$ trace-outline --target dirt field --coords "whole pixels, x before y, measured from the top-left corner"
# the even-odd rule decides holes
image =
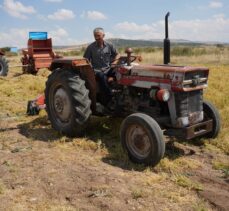
[[[211,144],[212,140],[201,140],[194,142],[188,142],[166,139],[166,155],[155,169],[131,163],[122,149],[119,139],[119,128],[121,120],[107,117],[99,118],[94,116],[84,137],[71,139],[60,134],[53,130],[47,118],[45,110],[39,116],[29,117],[25,115],[27,100],[32,99],[42,92],[48,74],[48,70],[42,70],[37,76],[21,75],[20,68],[10,69],[9,75],[5,78],[0,78],[0,192],[0,210],[106,210],[196,210],[229,210],[229,162],[228,153],[216,144]],[[228,123],[223,121],[223,139],[228,136]],[[11,63],[17,64],[18,58],[11,58]]]

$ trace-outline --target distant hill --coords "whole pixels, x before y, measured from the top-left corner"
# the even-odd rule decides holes
[[[115,45],[116,48],[134,47],[163,47],[163,40],[158,39],[152,40],[135,40],[127,39],[111,38],[113,39],[109,39],[105,40]],[[215,45],[219,44],[229,46],[229,43],[211,42],[198,42],[181,39],[177,39],[173,40],[170,40],[171,46],[176,46],[180,45],[185,46],[192,46]],[[87,43],[85,44],[70,46],[54,46],[55,49],[64,49],[69,51],[72,50],[78,50],[84,47],[84,48],[89,44]]]
[[[107,41],[112,43],[113,44],[118,48],[127,47],[163,47],[163,40],[138,40],[120,39],[108,39]],[[204,43],[188,41],[189,40],[170,40],[171,44],[171,46],[182,45],[203,45]]]

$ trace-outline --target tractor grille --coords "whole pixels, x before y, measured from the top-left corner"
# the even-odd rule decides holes
[[[175,97],[176,111],[177,117],[187,117],[191,115],[192,113],[197,112],[201,112],[203,109],[203,92],[202,90],[198,90],[196,91],[175,93]]]
[[[208,77],[208,76],[207,72],[203,71],[192,71],[194,72],[189,72],[185,73],[185,80],[189,80],[194,78],[193,77],[198,75],[200,77],[198,78],[203,78]]]
[[[208,73],[207,71],[196,71],[192,72],[189,72],[185,73],[185,77],[183,82],[183,86],[186,88],[190,88],[191,87],[207,85]]]

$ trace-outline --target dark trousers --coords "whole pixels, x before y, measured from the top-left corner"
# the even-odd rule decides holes
[[[104,104],[106,104],[111,100],[112,96],[111,88],[109,86],[108,81],[108,77],[110,77],[114,76],[114,73],[112,69],[111,69],[106,73],[105,73],[101,71],[102,72],[97,72],[95,73],[97,78],[98,78],[100,86],[101,92],[103,92],[104,96],[104,100],[103,98]]]

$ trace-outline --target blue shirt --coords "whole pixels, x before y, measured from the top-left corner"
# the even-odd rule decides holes
[[[110,67],[111,62],[113,61],[115,57],[118,53],[117,51],[112,44],[105,41],[103,47],[98,46],[98,45],[95,41],[88,46],[84,54],[84,58],[88,59],[91,63],[93,68],[96,69]]]

